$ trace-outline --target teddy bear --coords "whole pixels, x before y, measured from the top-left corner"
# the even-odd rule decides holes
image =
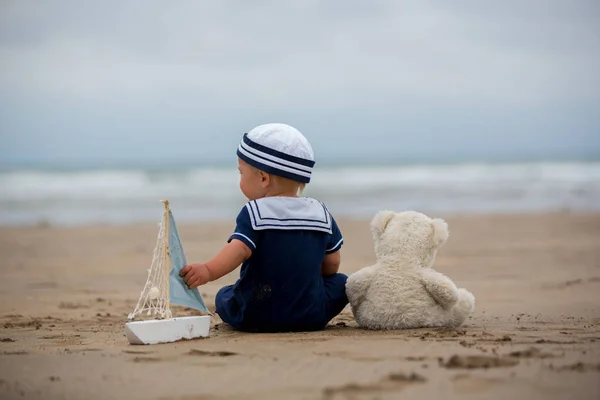
[[[353,314],[359,326],[368,329],[402,329],[432,327],[459,327],[474,310],[475,300],[474,295],[465,289],[457,287],[450,278],[432,269],[437,252],[448,240],[449,232],[447,222],[438,218],[431,218],[424,214],[415,211],[395,212],[386,210],[378,212],[373,218],[370,225],[376,257],[376,264],[361,269],[347,277],[346,291]]]

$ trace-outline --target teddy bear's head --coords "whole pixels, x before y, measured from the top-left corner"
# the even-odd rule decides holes
[[[400,212],[386,211],[381,211],[376,214],[371,222],[371,227],[375,248],[376,255],[379,262],[404,268],[417,266],[426,268],[431,267],[438,250],[447,240],[449,235],[448,226],[444,220],[437,218],[431,218],[424,214],[413,211]]]

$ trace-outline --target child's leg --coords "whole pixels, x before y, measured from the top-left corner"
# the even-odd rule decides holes
[[[334,275],[323,277],[327,302],[326,306],[327,322],[328,322],[340,313],[348,303],[348,299],[346,295],[345,286],[348,278],[345,274],[337,273]]]
[[[233,290],[233,286],[231,285],[229,286],[225,286],[219,289],[215,298],[215,303],[216,311],[220,318],[226,323],[236,328],[237,323],[231,314],[232,299],[234,295]]]

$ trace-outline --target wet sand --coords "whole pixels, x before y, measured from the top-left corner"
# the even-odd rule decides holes
[[[122,327],[138,299],[151,260],[157,232],[155,224],[119,227],[97,226],[71,228],[0,228],[0,399],[20,399],[329,399],[459,398],[464,399],[600,399],[600,214],[563,214],[519,215],[446,216],[451,232],[448,244],[440,252],[434,267],[476,296],[476,311],[464,326],[457,329],[429,329],[377,332],[359,329],[354,322],[349,307],[322,332],[283,334],[248,334],[232,331],[215,316],[209,338],[154,346],[129,346]],[[188,225],[177,221],[188,261],[203,261],[221,247],[233,226],[232,222]],[[339,220],[345,238],[341,271],[349,274],[375,261],[367,221]],[[235,281],[238,272],[200,288],[209,307],[214,311],[214,295],[221,286]],[[191,310],[175,307],[177,315],[197,314]]]

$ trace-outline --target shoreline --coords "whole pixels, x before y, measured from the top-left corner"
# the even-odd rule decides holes
[[[527,211],[502,211],[490,212],[486,211],[458,212],[429,212],[416,209],[397,210],[399,211],[416,211],[421,212],[433,218],[434,217],[450,220],[468,220],[486,218],[546,217],[557,216],[588,216],[592,217],[600,215],[600,210],[591,210],[585,209],[579,210],[571,209]],[[53,223],[41,220],[33,224],[0,224],[0,232],[10,230],[45,229],[65,230],[103,228],[146,228],[154,226],[160,222],[161,212],[159,211],[155,222],[149,220],[116,222]],[[212,226],[235,223],[235,214],[231,218],[197,219],[189,221],[177,217],[177,210],[172,210],[178,227],[197,227],[205,225]],[[341,214],[335,216],[336,221],[351,223],[369,223],[374,214],[370,216],[360,215],[356,216]]]

